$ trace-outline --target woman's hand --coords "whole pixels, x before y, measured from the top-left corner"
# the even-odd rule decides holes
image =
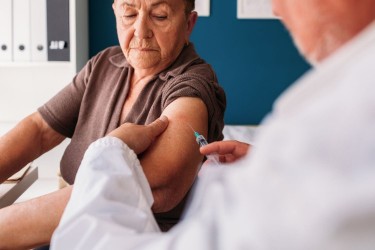
[[[158,136],[167,128],[168,124],[168,119],[166,116],[162,116],[148,125],[138,125],[130,123],[125,123],[119,127],[108,134],[110,136],[116,137],[122,140],[126,144],[137,154],[139,154],[146,150],[152,143],[155,139]]]
[[[218,154],[220,162],[227,163],[233,162],[241,158],[246,155],[250,147],[250,145],[246,143],[237,141],[235,140],[231,140],[227,141],[217,141],[209,144],[200,148],[200,152],[205,155],[212,154]]]

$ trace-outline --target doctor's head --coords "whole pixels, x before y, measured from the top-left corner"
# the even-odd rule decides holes
[[[375,0],[282,0],[273,0],[273,10],[276,16],[281,17],[282,21],[291,33],[295,43],[301,52],[310,62],[315,63],[321,61],[330,55],[340,47],[351,39],[375,19]]]
[[[193,11],[195,0],[115,0],[113,4],[113,9],[116,16],[116,23],[119,42],[123,52],[128,62],[133,66],[135,70],[148,70],[156,73],[161,71],[168,67],[177,57],[185,45],[189,43],[189,38],[197,19],[197,13]]]

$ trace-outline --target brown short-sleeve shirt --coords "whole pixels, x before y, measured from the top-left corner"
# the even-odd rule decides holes
[[[121,112],[129,89],[131,76],[133,69],[127,62],[119,46],[107,48],[91,59],[79,73],[74,77],[73,81],[44,105],[38,109],[43,118],[54,130],[71,139],[70,143],[65,151],[60,164],[62,176],[70,184],[74,183],[74,179],[85,151],[92,142],[104,136],[124,122],[130,122],[138,124],[148,124],[158,118],[169,104],[179,97],[194,97],[201,98],[207,107],[208,113],[208,142],[223,139],[222,131],[224,124],[223,118],[226,102],[224,91],[218,84],[216,76],[212,68],[196,54],[194,47],[192,43],[184,48],[177,59],[171,66],[154,77],[144,88],[124,121],[120,121]]]

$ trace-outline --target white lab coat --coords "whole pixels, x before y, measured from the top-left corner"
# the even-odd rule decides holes
[[[375,249],[375,23],[287,91],[276,103],[273,111],[263,123],[256,139],[256,148],[244,159],[231,166],[205,169],[184,219],[168,233],[160,233],[149,209],[153,198],[135,154],[115,138],[103,138],[91,145],[85,156],[77,176],[74,191],[63,218],[52,239],[52,249],[190,249],[199,250],[270,249],[320,249]]]

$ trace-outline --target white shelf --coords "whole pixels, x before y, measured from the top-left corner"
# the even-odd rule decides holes
[[[15,123],[36,110],[40,106],[47,101],[66,85],[70,83],[76,74],[88,60],[88,0],[69,0],[70,59],[70,61],[66,62],[0,62],[0,123],[7,122],[11,122]]]
[[[69,43],[70,47],[70,61],[54,62],[0,62],[0,136],[16,125],[21,119],[34,112],[42,105],[60,91],[64,87],[70,83],[76,74],[84,65],[88,59],[88,0],[69,0],[69,10],[70,14],[69,19],[70,39]],[[68,142],[68,139],[60,145],[34,161],[39,168],[39,174],[43,179],[56,178],[57,171],[62,154]]]

